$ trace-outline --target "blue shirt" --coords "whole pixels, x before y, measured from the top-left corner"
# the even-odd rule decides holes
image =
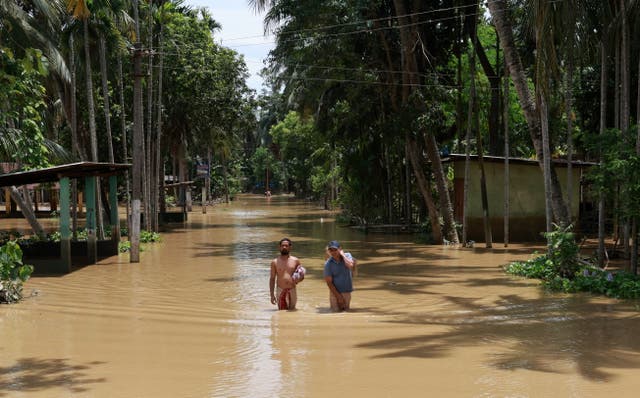
[[[352,276],[351,270],[346,265],[342,258],[337,262],[332,256],[325,262],[324,271],[324,277],[331,276],[335,287],[341,293],[348,293],[353,291]],[[345,253],[346,258],[352,259],[351,253]]]

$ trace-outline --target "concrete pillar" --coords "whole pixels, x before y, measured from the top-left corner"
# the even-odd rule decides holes
[[[96,226],[96,179],[95,175],[90,177],[85,177],[85,192],[84,192],[86,199],[86,220],[87,242],[87,255],[89,262],[93,264],[97,262],[97,249]]]
[[[113,242],[117,244],[120,240],[120,225],[118,211],[117,188],[117,176],[114,175],[109,177],[109,194],[110,210],[111,238]]]
[[[62,177],[59,182],[60,188],[60,246],[61,251],[60,253],[62,265],[66,272],[71,272],[71,241],[70,218],[70,183],[68,177]]]

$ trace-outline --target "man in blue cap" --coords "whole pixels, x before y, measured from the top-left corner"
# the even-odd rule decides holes
[[[330,292],[330,306],[333,311],[341,311],[350,309],[351,293],[353,291],[352,272],[356,266],[356,261],[350,254],[343,251],[338,241],[333,240],[328,243],[328,251],[330,256],[325,263],[324,268],[324,277]]]

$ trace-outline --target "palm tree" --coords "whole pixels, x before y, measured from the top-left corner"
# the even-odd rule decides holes
[[[90,153],[92,162],[99,162],[98,155],[97,132],[96,121],[92,72],[90,47],[89,24],[89,20],[91,13],[86,0],[67,0],[67,8],[72,14],[73,18],[82,20],[83,28],[83,42],[85,57],[85,72],[87,100],[87,107],[89,115]],[[99,178],[96,182],[97,197],[97,236],[101,240],[104,236],[103,224],[102,201]]]
[[[97,135],[94,98],[93,97],[93,88],[92,69],[90,63],[91,58],[90,47],[89,24],[89,19],[91,14],[86,0],[67,0],[67,8],[75,19],[81,20],[83,24],[83,43],[85,55],[85,73],[87,97],[87,106],[89,114],[90,146],[90,159],[94,162],[98,162]]]
[[[505,0],[495,0],[487,3],[493,22],[495,26],[511,77],[515,87],[519,102],[527,122],[528,128],[541,168],[544,174],[544,144],[542,134],[542,125],[539,106],[537,107],[530,92],[524,68],[518,54],[513,35],[513,30],[509,16],[509,8]],[[550,167],[549,171],[551,203],[553,214],[558,222],[566,225],[570,222],[569,217],[555,169]]]

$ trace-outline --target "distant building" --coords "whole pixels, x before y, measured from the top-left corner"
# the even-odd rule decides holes
[[[514,158],[509,158],[509,242],[539,241],[543,239],[541,233],[546,230],[544,181],[542,171],[537,160]],[[486,180],[489,214],[494,242],[504,241],[504,212],[505,172],[504,157],[483,156]],[[484,241],[484,226],[478,156],[474,155],[470,157],[470,176],[468,197],[467,240]],[[442,161],[453,166],[454,183],[452,199],[454,208],[454,217],[457,223],[462,224],[464,211],[463,207],[465,164],[465,155],[451,154]],[[579,224],[581,204],[584,197],[583,175],[587,168],[595,164],[590,162],[574,161],[572,165],[572,205],[570,210],[571,218]],[[553,162],[565,199],[567,195],[567,161],[554,159]],[[580,225],[575,225],[575,230],[579,230]]]

